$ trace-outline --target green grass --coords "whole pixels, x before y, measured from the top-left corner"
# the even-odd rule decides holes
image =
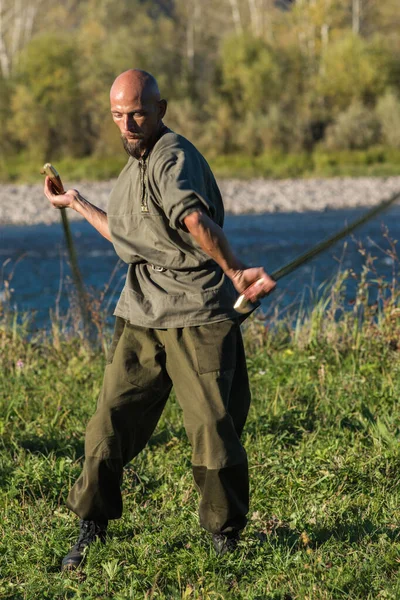
[[[216,157],[207,157],[216,176],[220,178],[235,177],[245,179],[256,177],[273,178],[351,176],[383,176],[398,175],[400,171],[400,150],[378,147],[362,151],[325,152],[319,150],[312,153],[293,153],[271,152],[254,157],[247,155],[223,155]],[[104,180],[117,177],[126,161],[126,158],[122,152],[114,157],[101,157],[91,156],[77,159],[67,157],[54,161],[57,168],[67,180]],[[39,173],[42,164],[26,155],[18,155],[0,159],[0,183],[14,182],[19,183],[33,183],[41,181]]]
[[[105,158],[92,156],[77,159],[70,157],[61,158],[54,161],[54,165],[63,177],[71,181],[88,180],[107,180],[111,178],[116,178],[119,174],[126,162],[126,155],[122,152],[116,157],[109,157]],[[44,160],[36,160],[31,157],[22,154],[8,158],[0,158],[0,183],[39,183],[43,181],[43,177],[40,173]]]
[[[246,179],[253,177],[276,178],[316,177],[347,176],[355,177],[366,176],[383,176],[398,175],[400,171],[400,151],[378,147],[362,151],[325,152],[320,149],[311,153],[292,153],[272,152],[253,157],[246,155],[236,155],[222,156],[212,159],[210,163],[215,173],[220,177],[237,177]]]
[[[250,320],[245,333],[253,402],[243,440],[250,460],[251,502],[249,521],[236,555],[215,558],[208,534],[199,528],[197,513],[198,497],[192,484],[189,449],[177,403],[172,396],[149,446],[127,467],[123,484],[124,508],[122,520],[111,522],[109,540],[92,548],[82,569],[74,573],[59,573],[60,561],[77,537],[77,518],[64,507],[68,490],[81,469],[85,424],[95,408],[104,366],[104,355],[73,336],[30,340],[3,316],[0,337],[1,370],[0,375],[0,599],[226,599],[269,600],[396,599],[400,597],[399,565],[400,561],[400,413],[397,406],[400,393],[399,311],[396,307],[396,290],[381,307],[364,305],[365,319],[362,326],[357,316],[366,296],[367,285],[362,277],[354,309],[336,320],[342,279],[329,291],[331,303],[321,300],[310,315],[293,326],[280,322],[271,331],[262,321]]]

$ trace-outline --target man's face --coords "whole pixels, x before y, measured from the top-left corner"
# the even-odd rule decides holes
[[[161,120],[163,115],[162,102],[152,99],[147,100],[125,90],[124,92],[111,96],[111,111],[113,119],[120,131],[124,147],[127,153],[135,158],[139,159],[145,151],[153,145],[160,128]]]

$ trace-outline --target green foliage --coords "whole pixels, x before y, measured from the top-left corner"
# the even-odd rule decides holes
[[[332,125],[327,128],[324,146],[329,150],[361,150],[377,144],[380,140],[380,129],[378,120],[375,114],[370,110],[357,101],[350,105],[347,110],[339,114]]]
[[[279,96],[281,75],[279,67],[278,57],[273,50],[263,41],[248,35],[227,38],[224,42],[221,55],[222,87],[222,92],[227,95],[228,101],[232,104],[236,113],[241,120],[249,113],[268,110],[270,103],[277,101]]]
[[[12,131],[9,125],[10,105],[14,90],[11,82],[0,77],[0,164],[2,159],[2,158],[12,151],[16,140],[12,135]]]
[[[353,35],[347,35],[328,46],[322,55],[319,77],[317,83],[317,90],[323,97],[332,111],[345,109],[352,101],[357,100],[364,102],[373,103],[384,91],[389,82],[389,67],[391,58],[384,44],[378,40],[370,42]]]
[[[77,65],[78,55],[73,40],[65,35],[44,34],[37,38],[34,38],[24,51],[20,61],[16,91],[12,102],[13,114],[11,126],[17,140],[42,160],[45,156],[52,157],[56,151],[79,156],[84,150],[84,137],[82,133],[82,118]]]
[[[255,156],[240,153],[230,154],[207,155],[210,164],[217,177],[236,177],[240,178],[263,177],[270,178],[352,176],[381,176],[398,175],[400,168],[400,150],[381,147],[377,146],[364,151],[328,151],[320,149],[311,153],[291,153],[272,151]],[[105,180],[117,177],[126,161],[126,154],[119,149],[121,140],[117,139],[115,154],[90,156],[79,159],[67,158],[57,160],[56,167],[70,180]],[[41,165],[38,160],[25,154],[20,154],[0,161],[0,182],[38,182],[38,175]]]
[[[5,0],[8,29],[0,32],[0,75],[0,170],[6,171],[10,156],[20,153],[33,156],[40,162],[45,159],[90,156],[115,158],[121,151],[119,136],[109,114],[109,89],[116,75],[127,68],[138,67],[151,71],[157,78],[163,95],[170,102],[166,122],[193,141],[209,159],[236,153],[256,158],[269,152],[310,153],[325,139],[328,148],[367,148],[379,142],[398,148],[396,96],[399,90],[400,57],[396,34],[396,7],[394,1],[363,3],[361,24],[357,29],[353,18],[357,3],[348,6],[340,0],[295,3],[288,11],[269,1],[227,0],[217,3],[207,0],[155,2],[139,0],[86,0],[55,4],[47,0],[32,0],[32,11]],[[346,118],[360,104],[376,112],[382,131],[382,141],[373,136],[371,121],[361,116],[357,122],[363,131],[353,128],[359,139],[354,144],[345,138]],[[329,130],[329,140],[326,135],[327,127],[337,121]]]
[[[400,101],[397,95],[392,92],[388,91],[384,96],[380,98],[377,104],[376,111],[378,117],[381,125],[383,142],[393,148],[400,148]]]
[[[126,162],[126,154],[120,151],[113,156],[93,156],[83,157],[79,159],[66,157],[62,159],[58,159],[56,164],[57,168],[62,173],[68,174],[68,180],[105,180],[118,177],[121,170]],[[28,182],[37,183],[42,162],[37,158],[23,153],[0,162],[0,181]],[[119,146],[121,143],[118,138]]]
[[[398,175],[400,166],[400,153],[397,151],[380,147],[373,147],[363,151],[332,151],[328,152],[320,149],[313,154],[314,170],[314,175],[329,176],[381,176]]]

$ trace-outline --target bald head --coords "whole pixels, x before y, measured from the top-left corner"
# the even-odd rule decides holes
[[[137,69],[130,69],[119,75],[115,80],[110,91],[110,99],[121,99],[127,96],[134,96],[148,102],[155,101],[159,101],[161,97],[156,79],[149,73],[145,71]]]
[[[131,69],[119,75],[115,80],[110,91],[110,102],[113,119],[120,131],[124,147],[128,154],[139,159],[155,142],[158,138],[163,125],[162,120],[165,114],[167,105],[166,101],[161,99],[160,93],[157,82],[151,74],[145,71],[137,69]]]

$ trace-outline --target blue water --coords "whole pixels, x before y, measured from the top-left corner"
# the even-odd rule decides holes
[[[65,311],[68,301],[66,280],[70,274],[67,261],[61,224],[29,226],[0,226],[0,265],[3,264],[0,282],[0,298],[4,294],[3,281],[9,279],[12,290],[12,305],[21,312],[35,310],[35,323],[38,328],[48,325],[50,309],[54,308],[58,295],[60,308]],[[256,266],[263,265],[269,273],[274,271],[363,214],[365,209],[318,212],[227,216],[224,230],[235,252],[248,265]],[[343,268],[352,268],[359,273],[365,261],[358,249],[356,240],[361,242],[377,259],[375,263],[378,272],[389,278],[392,274],[393,260],[374,247],[374,242],[387,249],[387,243],[383,236],[383,228],[387,225],[391,238],[400,238],[400,207],[396,206],[359,228],[354,235],[356,239],[348,238],[346,248],[343,240],[327,251],[279,282],[279,290],[271,297],[263,301],[264,311],[269,312],[278,299],[282,307],[294,306],[300,302],[303,290],[314,292],[337,272],[339,261]],[[71,223],[73,235],[85,284],[100,296],[113,271],[117,267],[103,306],[108,303],[111,314],[123,282],[126,266],[119,264],[111,243],[103,238],[86,222]],[[348,289],[348,298],[351,302],[352,288]]]

